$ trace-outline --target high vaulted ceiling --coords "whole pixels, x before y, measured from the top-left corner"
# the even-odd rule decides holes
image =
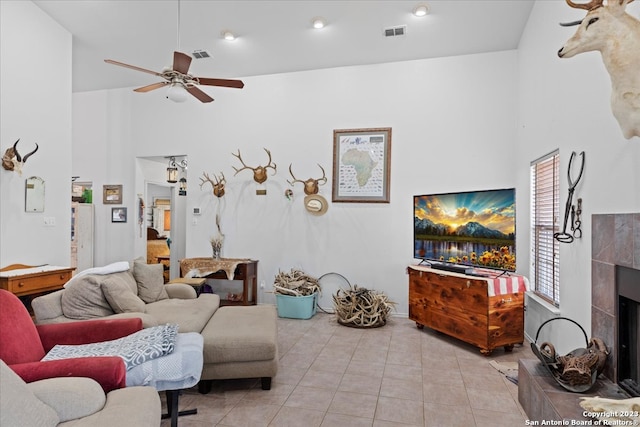
[[[533,0],[355,1],[284,1],[128,0],[35,0],[36,4],[73,35],[73,92],[148,85],[157,81],[155,76],[104,63],[104,59],[112,59],[155,71],[171,65],[174,49],[190,54],[195,50],[206,50],[212,58],[194,60],[189,72],[200,77],[237,78],[249,76],[354,65],[371,64],[516,49],[533,5]],[[405,36],[384,37],[384,28],[406,25]],[[419,19],[411,12],[418,4],[428,4],[431,13]],[[320,30],[313,29],[311,23],[314,17],[323,17],[328,25]],[[224,30],[230,30],[238,37],[232,41],[225,41],[221,35]]]

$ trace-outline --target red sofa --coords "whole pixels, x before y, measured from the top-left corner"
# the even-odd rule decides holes
[[[97,381],[106,392],[126,386],[126,370],[123,360],[119,357],[91,357],[40,362],[46,353],[57,344],[77,345],[106,341],[124,337],[142,329],[142,319],[136,318],[105,320],[97,320],[41,325],[35,325],[23,303],[14,294],[0,288],[0,358],[27,383],[48,378],[61,377],[88,377]]]

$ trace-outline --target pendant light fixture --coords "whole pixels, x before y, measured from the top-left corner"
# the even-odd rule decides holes
[[[168,164],[167,171],[167,182],[170,183],[176,183],[178,180],[178,169],[175,161],[175,157],[170,157],[169,166]]]

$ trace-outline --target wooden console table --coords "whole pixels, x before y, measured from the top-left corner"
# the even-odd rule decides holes
[[[243,284],[243,289],[242,294],[238,300],[231,300],[221,297],[221,305],[257,305],[257,260],[225,258],[219,259],[207,258],[203,257],[201,258],[187,258],[180,260],[180,267],[181,277],[188,277],[193,278],[197,277],[209,279],[232,280],[242,280]]]
[[[74,268],[45,265],[36,267],[19,264],[14,264],[0,269],[0,288],[4,289],[18,296],[24,296],[61,289],[65,283],[71,279]]]
[[[487,272],[488,277],[479,277],[415,266],[409,266],[409,318],[415,321],[418,328],[428,327],[479,347],[482,354],[488,355],[497,347],[504,346],[506,351],[510,351],[514,345],[524,342],[524,292],[529,289],[526,277],[516,275],[497,277],[496,273]]]

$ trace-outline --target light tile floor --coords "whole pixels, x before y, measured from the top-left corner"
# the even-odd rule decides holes
[[[258,426],[327,427],[363,426],[384,427],[397,426],[478,427],[525,426],[526,415],[518,402],[517,387],[489,364],[491,360],[514,362],[521,358],[535,358],[527,343],[517,346],[509,354],[500,347],[487,357],[481,355],[477,348],[426,328],[420,331],[412,320],[394,317],[382,328],[360,329],[338,325],[334,316],[320,312],[308,320],[278,318],[280,365],[270,391],[261,390],[259,379],[214,382],[213,390],[207,395],[198,394],[197,387],[185,391],[180,400],[181,409],[198,408],[198,414],[179,418],[180,427],[211,426],[254,427]],[[169,420],[163,420],[162,426],[170,426]]]

